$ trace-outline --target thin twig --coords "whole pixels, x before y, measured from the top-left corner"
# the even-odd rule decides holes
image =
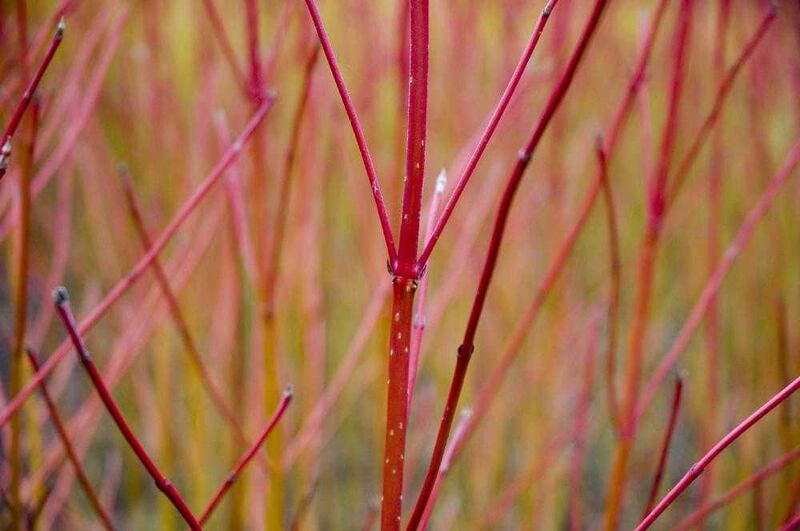
[[[306,0],[306,4],[316,30],[322,47],[353,131],[367,175],[376,206],[386,246],[390,264],[394,263],[397,257],[397,252],[392,234],[391,228],[372,159],[367,146],[365,136],[339,67],[333,52],[332,46],[322,22],[319,11],[314,0]]]
[[[229,167],[237,160],[244,144],[262,121],[274,102],[274,97],[266,101],[252,117],[240,136],[224,153],[204,181],[186,201],[170,223],[156,240],[153,246],[136,264],[125,277],[121,279],[80,324],[78,330],[83,334],[87,333],[122,295],[134,284],[149,267],[153,259],[158,255]],[[66,356],[69,352],[69,342],[65,340],[43,365],[41,369],[0,412],[0,427],[6,424],[41,383]]]
[[[204,525],[213,513],[213,512],[224,496],[234,483],[242,471],[253,458],[282,417],[289,405],[293,397],[293,388],[289,385],[284,391],[281,399],[272,417],[250,449],[248,449],[217,490],[201,515],[199,521],[200,525]]]
[[[680,408],[683,388],[683,380],[680,376],[676,379],[672,405],[669,418],[663,439],[658,463],[648,499],[642,517],[646,516],[650,511],[655,503],[656,499],[663,477],[669,453],[671,443],[674,433],[677,419]]]
[[[101,375],[89,354],[77,328],[74,317],[70,308],[67,290],[61,287],[54,290],[54,302],[58,313],[78,354],[79,358],[101,399],[125,439],[157,486],[179,512],[188,525],[194,530],[201,530],[200,525],[176,488],[161,472],[131,429],[124,416],[108,390]]]
[[[566,95],[591,39],[594,34],[606,5],[606,0],[597,0],[566,67],[548,100],[526,146],[521,150],[507,183],[498,211],[480,279],[461,346],[458,349],[457,361],[431,460],[408,527],[409,531],[417,529],[437,477],[437,472],[442,459],[471,356],[474,349],[474,339],[487,294],[494,272],[507,221],[517,189],[536,149],[553,116]]]
[[[93,508],[102,522],[105,529],[110,530],[114,528],[113,521],[110,515],[102,505],[96,492],[88,478],[87,474],[69,438],[56,405],[46,387],[46,383],[42,382],[40,390],[57,435],[61,441],[67,457],[71,464],[78,480]],[[31,349],[26,349],[27,356],[35,373],[39,370],[39,364],[35,354]]]
[[[422,271],[426,267],[429,257],[473,173],[481,158],[517,88],[553,10],[559,0],[548,0],[538,18],[531,35],[521,55],[517,65],[486,126],[466,165],[456,183],[454,190],[448,200],[441,215],[438,219],[432,233],[426,237],[424,249],[420,256],[418,266]]]
[[[675,500],[685,490],[701,475],[707,466],[721,453],[745,432],[800,388],[800,376],[790,384],[775,395],[724,437],[694,464],[684,476],[643,520],[637,527],[636,531],[646,531],[654,522]]]

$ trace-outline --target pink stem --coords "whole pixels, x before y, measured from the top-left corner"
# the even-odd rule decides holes
[[[524,49],[516,67],[482,135],[461,175],[438,220],[432,233],[426,237],[426,243],[419,259],[420,270],[425,268],[430,255],[473,173],[497,127],[516,90],[553,10],[559,0],[548,0],[539,16],[529,40]]]
[[[80,324],[79,331],[83,334],[90,330],[109,309],[139,278],[149,267],[155,257],[159,254],[198,205],[208,194],[211,189],[225,172],[237,159],[244,145],[264,118],[274,102],[274,98],[269,98],[256,112],[237,140],[227,149],[206,179],[186,202],[167,227],[156,240],[153,246],[137,263],[125,277],[118,282],[104,298]],[[69,342],[60,345],[34,376],[6,406],[0,413],[0,427],[6,424],[41,383],[66,356],[69,352]]]
[[[204,525],[210,517],[215,509],[229,489],[231,488],[242,471],[253,458],[280,420],[288,407],[293,397],[293,388],[289,385],[284,391],[281,399],[272,417],[250,449],[245,453],[226,479],[220,486],[203,512],[199,520],[200,525]]]
[[[575,73],[594,34],[608,0],[597,0],[579,40],[559,81],[552,92],[526,146],[521,150],[507,183],[498,211],[480,279],[469,318],[461,345],[458,349],[457,362],[428,470],[408,527],[409,531],[417,529],[422,515],[428,502],[428,498],[436,480],[438,469],[442,459],[471,356],[474,349],[474,339],[487,294],[493,275],[507,221],[517,189],[536,149],[547,127],[570,87]]]
[[[635,423],[642,416],[654,398],[660,385],[667,376],[680,355],[686,348],[700,324],[711,302],[721,287],[723,281],[732,267],[734,262],[749,241],[758,224],[768,211],[782,187],[800,162],[800,140],[798,140],[788,154],[783,165],[774,176],[764,192],[747,216],[734,239],[719,262],[714,272],[710,277],[702,293],[677,336],[657,367],[654,374],[647,383],[637,403],[635,411]]]
[[[700,460],[696,462],[676,485],[642,521],[635,531],[643,531],[649,528],[654,522],[675,500],[685,490],[700,476],[708,465],[723,451],[751,427],[800,388],[800,376],[792,382],[763,405],[724,437],[703,456]]]
[[[365,136],[361,128],[360,122],[348,91],[344,82],[342,74],[334,55],[331,43],[322,22],[319,11],[314,0],[306,0],[306,4],[319,38],[323,51],[327,60],[337,88],[352,128],[371,188],[380,221],[390,263],[393,264],[397,258],[397,252],[392,234],[391,228],[372,159],[368,149]]]

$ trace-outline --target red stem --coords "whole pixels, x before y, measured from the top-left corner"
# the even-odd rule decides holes
[[[728,69],[722,82],[718,88],[711,110],[705,118],[692,143],[687,153],[678,164],[668,196],[668,203],[672,204],[675,200],[689,174],[689,170],[700,152],[714,126],[718,121],[724,103],[740,70],[751,56],[769,29],[776,16],[775,4],[771,3],[767,9],[757,29],[751,38],[746,43],[737,59]]]
[[[387,390],[387,405],[383,475],[383,495],[381,517],[381,527],[382,531],[399,530],[402,510],[403,479],[408,411],[408,385],[409,355],[412,326],[412,316],[414,295],[417,281],[394,276],[393,287],[392,324],[390,334],[390,342]]]
[[[315,0],[305,0],[310,15],[318,35],[319,40],[328,63],[347,115],[365,168],[376,206],[386,246],[390,264],[394,264],[397,258],[397,252],[392,234],[391,228],[372,159],[367,146],[366,139],[352,101],[344,82],[342,74],[334,55],[331,43],[322,22]]]
[[[740,436],[776,407],[788,398],[800,388],[800,376],[774,396],[724,437],[703,456],[700,460],[695,463],[683,477],[664,498],[642,521],[635,531],[643,531],[649,528],[653,523],[675,500],[685,490],[700,476],[708,465]]]
[[[596,29],[608,0],[596,0],[594,7],[574,51],[559,81],[555,87],[526,146],[520,152],[505,189],[498,211],[485,261],[462,343],[458,350],[457,361],[443,415],[431,459],[422,488],[419,494],[415,508],[408,526],[409,531],[417,529],[422,515],[428,502],[428,498],[436,480],[437,472],[443,456],[471,355],[474,349],[474,338],[487,294],[493,275],[508,217],[516,191],[529,164],[532,156],[547,127],[566,94],[587,47]]]
[[[792,462],[800,457],[800,447],[798,447],[775,460],[762,468],[721,495],[713,502],[703,505],[683,520],[676,526],[675,530],[689,529],[705,520],[708,516],[731,502],[757,485],[759,485],[770,476],[782,470]]]
[[[170,501],[179,512],[188,525],[194,530],[201,530],[200,525],[176,488],[160,471],[143,446],[132,431],[125,418],[106,386],[101,375],[90,356],[77,328],[69,303],[68,295],[65,288],[59,287],[54,292],[54,300],[57,311],[79,356],[81,362],[106,408],[129,445],[158,487]]]
[[[417,266],[417,258],[422,195],[425,166],[425,148],[427,129],[429,43],[428,0],[410,0],[410,16],[409,20],[410,36],[410,54],[406,159],[406,176],[402,203],[397,262],[391,265],[397,276],[410,279],[419,277],[420,271]]]
[[[381,526],[382,531],[399,531],[401,523],[406,436],[408,421],[409,389],[409,369],[414,299],[420,272],[417,266],[417,258],[422,195],[424,179],[428,97],[429,40],[428,0],[409,0],[410,55],[406,160],[406,173],[402,205],[397,259],[389,263],[393,276],[393,297],[387,389],[387,406],[383,476]]]
[[[113,519],[100,502],[97,494],[88,478],[87,474],[70,440],[56,405],[47,388],[45,382],[41,383],[40,390],[55,430],[64,448],[67,458],[70,462],[77,478],[91,505],[101,520],[105,529],[114,530]],[[26,349],[27,355],[34,372],[38,371],[40,366],[33,351]]]
[[[431,253],[482,156],[518,86],[528,63],[538,43],[553,10],[559,0],[548,0],[539,16],[529,40],[524,49],[516,67],[483,133],[474,150],[440,216],[432,233],[426,240],[424,249],[419,259],[419,269],[424,269]]]
[[[681,402],[683,386],[683,379],[679,376],[676,380],[673,400],[667,427],[665,431],[660,453],[660,455],[653,482],[644,512],[643,517],[649,513],[655,503],[666,466],[669,450],[674,433]]]
[[[37,88],[44,74],[52,60],[63,39],[65,25],[62,18],[58,25],[49,48],[17,105],[10,119],[2,138],[0,141],[0,174],[0,180],[5,175],[11,148],[10,142],[18,127],[25,112],[28,107]]]
[[[223,24],[222,18],[212,0],[203,0],[203,5],[212,27],[213,32],[221,48],[224,57],[235,77],[237,83],[244,89],[248,88],[245,79],[245,75],[240,66],[232,45]]]
[[[460,419],[453,433],[453,438],[444,455],[440,466],[437,472],[437,478],[443,478],[448,472],[457,448],[460,446],[462,438],[466,435],[466,428],[472,415],[472,411],[468,409],[462,410]],[[441,481],[436,481],[430,495],[429,500],[421,519],[419,529],[427,529],[431,514],[439,493],[441,486]]]
[[[280,420],[288,407],[293,397],[293,388],[289,385],[284,391],[281,399],[272,417],[250,449],[245,453],[223,483],[222,483],[201,515],[199,521],[200,525],[205,525],[215,509],[229,489],[231,488],[242,471],[253,458]]]
[[[218,412],[226,423],[232,428],[234,436],[242,446],[249,444],[243,428],[221,392],[214,382],[197,345],[181,309],[178,300],[160,260],[156,256],[151,264],[157,283],[166,302],[170,314],[191,362],[197,372],[202,385]],[[152,248],[152,241],[147,231],[129,172],[126,168],[122,168],[120,172],[124,193],[135,228],[145,252]]]
[[[253,116],[236,141],[228,148],[203,182],[187,200],[147,253],[142,257],[123,279],[121,279],[80,324],[79,331],[83,334],[87,333],[122,295],[137,281],[182,225],[227,170],[238,158],[244,145],[264,118],[274,102],[274,98],[268,98]],[[68,341],[62,343],[34,376],[6,406],[0,413],[0,427],[4,426],[41,383],[66,356],[70,350]]]
[[[757,225],[767,212],[781,189],[800,161],[800,138],[791,149],[781,168],[775,174],[762,195],[748,214],[734,239],[722,257],[680,331],[643,390],[635,408],[635,417],[637,421],[646,410],[654,398],[659,386],[668,375],[671,369],[687,346],[701,323],[711,301],[718,291],[736,259],[750,240]]]
[[[621,431],[622,424],[620,418],[618,397],[615,380],[616,368],[617,325],[619,309],[621,266],[617,220],[613,194],[608,175],[608,158],[604,146],[602,138],[598,138],[596,149],[598,159],[600,180],[602,184],[608,233],[608,237],[610,268],[610,277],[609,300],[607,308],[607,323],[608,333],[606,359],[606,390],[610,416],[614,427],[618,435]]]

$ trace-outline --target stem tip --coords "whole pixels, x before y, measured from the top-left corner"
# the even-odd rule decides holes
[[[64,17],[61,17],[58,23],[56,30],[55,38],[59,40],[62,39],[64,34],[66,25],[65,26],[65,21]]]
[[[64,305],[69,302],[69,296],[68,292],[65,287],[59,286],[53,290],[53,299],[55,304],[60,307]]]

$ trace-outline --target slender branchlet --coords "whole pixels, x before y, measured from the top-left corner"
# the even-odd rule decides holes
[[[347,115],[365,168],[376,206],[386,246],[390,264],[394,263],[397,257],[397,253],[388,216],[375,169],[358,116],[346,86],[340,69],[333,52],[332,46],[322,22],[315,0],[307,0],[305,2],[319,38],[322,49],[328,63]]]
[[[57,313],[61,319],[81,362],[106,409],[109,413],[123,436],[159,489],[170,501],[190,527],[195,530],[200,530],[201,526],[176,488],[162,473],[131,429],[122,412],[111,395],[91,357],[82,339],[70,307],[68,294],[65,288],[59,287],[54,290],[53,297]]]
[[[212,403],[224,420],[232,429],[237,442],[245,446],[249,444],[244,429],[221,392],[216,386],[204,361],[179,304],[178,300],[160,260],[155,256],[151,265],[159,287],[167,303],[168,309],[188,356],[198,375],[202,384]],[[147,230],[129,171],[126,166],[120,166],[119,173],[127,205],[136,231],[145,252],[152,248],[152,240]]]
[[[65,28],[65,23],[63,17],[59,22],[50,45],[44,57],[25,90],[10,119],[0,142],[0,146],[2,146],[2,153],[0,153],[0,180],[4,176],[7,168],[7,162],[10,155],[10,142],[16,131],[20,123],[25,112],[29,106],[39,84],[45,72],[49,66],[63,39]]]
[[[100,519],[105,529],[110,530],[114,529],[113,521],[108,511],[103,507],[95,490],[88,478],[87,474],[70,439],[56,405],[47,388],[46,383],[42,382],[40,390],[57,435],[62,443],[64,450],[78,480],[92,507]],[[25,349],[33,371],[37,372],[40,366],[35,353],[30,349]]]
[[[800,458],[800,446],[776,459],[751,475],[719,496],[713,501],[702,505],[675,526],[676,531],[691,529],[703,521],[711,514],[727,505],[737,498],[759,485],[771,476],[787,468],[791,463]]]
[[[777,196],[790,176],[792,176],[800,162],[800,139],[798,139],[788,154],[782,166],[774,175],[763,193],[747,215],[731,243],[723,254],[713,273],[709,278],[701,294],[667,352],[662,358],[654,373],[645,385],[636,405],[635,416],[637,420],[647,409],[654,398],[662,382],[666,379],[681,353],[685,350],[697,329],[701,324],[710,302],[718,291],[737,258],[742,252],[752,237],[755,230],[762,218],[766,215]]]
[[[88,332],[123,294],[127,292],[150,266],[153,260],[164,248],[228,169],[238,158],[244,145],[263,120],[274,102],[274,95],[270,96],[253,116],[241,134],[226,150],[204,181],[186,201],[170,223],[155,241],[153,245],[129,272],[126,276],[121,279],[94,308],[80,324],[78,328],[81,333]],[[61,344],[42,366],[40,370],[0,412],[0,427],[6,424],[41,383],[67,355],[70,350],[68,341]]]
[[[511,76],[507,85],[462,173],[456,182],[455,187],[445,206],[443,211],[430,235],[426,236],[424,249],[420,255],[418,267],[423,270],[426,266],[430,255],[462,194],[468,183],[511,100],[519,84],[553,10],[557,4],[559,0],[548,0],[545,5],[534,27],[533,31]]]
[[[204,526],[224,496],[234,483],[243,470],[256,454],[280,420],[283,416],[293,397],[293,389],[291,385],[285,388],[277,407],[271,418],[253,445],[248,449],[217,490],[199,518],[199,524]]]
[[[655,521],[704,471],[713,461],[721,453],[744,433],[776,407],[787,399],[800,388],[800,377],[798,377],[759,408],[732,430],[696,462],[682,478],[642,521],[637,527],[635,531],[646,531]]]
[[[658,492],[662,481],[668,458],[671,443],[677,423],[677,419],[681,404],[683,385],[683,378],[679,376],[676,380],[672,404],[668,421],[663,437],[659,459],[650,492],[644,511],[643,517],[649,513],[655,503]]]
[[[663,127],[659,152],[655,166],[646,183],[646,196],[647,218],[638,254],[634,308],[628,343],[621,413],[622,432],[615,449],[606,502],[605,529],[611,531],[616,528],[620,510],[624,499],[628,464],[632,449],[635,430],[633,411],[640,387],[644,354],[657,267],[657,258],[663,227],[663,222],[666,205],[667,180],[672,161],[673,149],[677,138],[679,112],[685,79],[686,59],[694,4],[694,0],[681,0],[675,24],[672,54],[672,63],[667,108],[667,117]]]
[[[472,353],[474,349],[474,339],[490,283],[492,279],[509,215],[515,195],[524,174],[538,145],[552,118],[566,95],[591,39],[594,34],[606,5],[606,0],[597,0],[566,67],[550,96],[528,142],[520,152],[506,185],[497,214],[479,283],[461,345],[458,349],[457,361],[431,460],[408,527],[411,531],[417,529],[435,482],[439,466],[445,450],[453,419]]]

